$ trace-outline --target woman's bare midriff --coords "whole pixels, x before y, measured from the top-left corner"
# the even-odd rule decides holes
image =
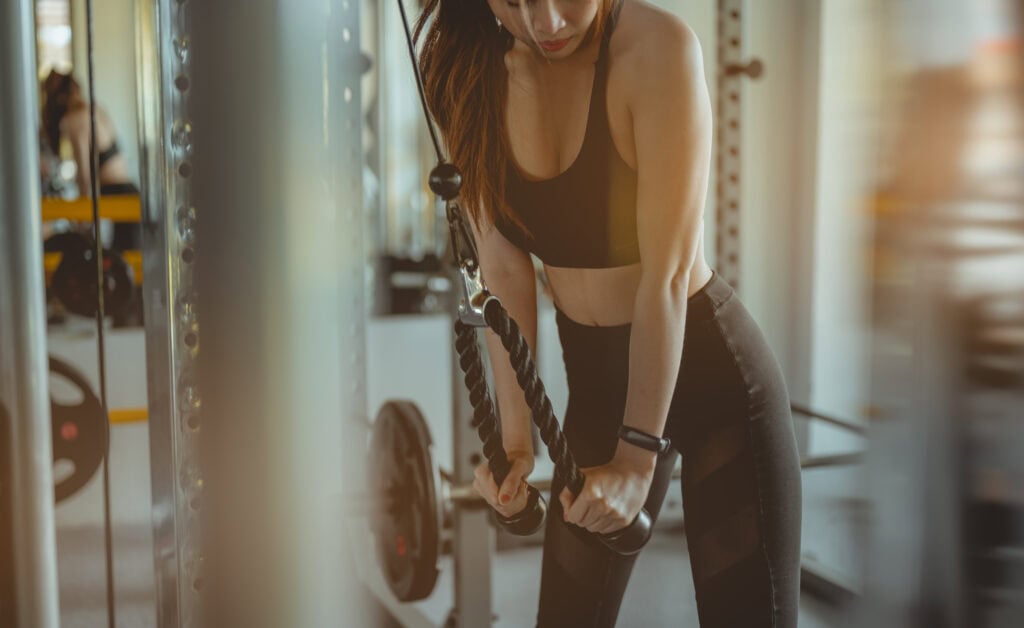
[[[593,269],[556,267],[545,265],[545,270],[556,307],[572,320],[585,325],[598,326],[612,326],[630,323],[634,317],[635,299],[642,272],[641,264],[627,266]],[[695,294],[712,278],[712,272],[704,257],[704,247],[701,241],[689,277],[688,296]]]

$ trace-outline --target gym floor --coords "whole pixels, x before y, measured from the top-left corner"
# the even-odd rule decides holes
[[[679,521],[661,525],[639,560],[623,604],[618,625],[625,627],[672,626],[698,626],[698,621],[684,535]],[[58,537],[61,611],[61,625],[67,628],[90,628],[106,624],[105,591],[103,581],[103,532],[100,526],[60,527]],[[144,524],[115,527],[118,626],[142,627],[156,626],[155,598],[150,528]],[[537,603],[541,551],[539,546],[506,550],[497,555],[493,568],[496,628],[532,626]],[[453,583],[449,560],[445,560],[434,595],[419,604],[422,611],[438,625],[442,625],[451,605]],[[828,628],[839,624],[838,611],[806,593],[802,598],[800,624],[804,628]]]

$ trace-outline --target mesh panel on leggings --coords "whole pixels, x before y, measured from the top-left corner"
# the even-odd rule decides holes
[[[697,484],[713,472],[737,457],[748,442],[747,433],[747,426],[743,424],[737,424],[719,432],[710,438],[693,452],[688,451],[683,460],[683,467],[687,482],[691,484]]]
[[[721,429],[699,441],[692,441],[683,457],[683,494],[688,544],[702,628],[709,626],[735,626],[740,617],[771,617],[764,606],[770,603],[769,575],[762,551],[762,536],[755,470],[749,434],[746,423],[738,423]],[[743,608],[736,608],[735,600],[744,599]]]

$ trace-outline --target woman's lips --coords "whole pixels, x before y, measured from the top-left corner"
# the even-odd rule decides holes
[[[566,46],[569,42],[569,38],[565,39],[546,41],[540,43],[541,47],[542,47],[546,50],[554,52],[560,50]]]

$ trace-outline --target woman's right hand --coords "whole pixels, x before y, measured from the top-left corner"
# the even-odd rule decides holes
[[[532,451],[519,451],[513,450],[505,453],[512,467],[499,490],[492,473],[486,462],[482,463],[475,468],[473,487],[487,502],[494,509],[503,516],[511,517],[522,512],[526,505],[528,493],[526,480],[534,468],[534,456]]]

